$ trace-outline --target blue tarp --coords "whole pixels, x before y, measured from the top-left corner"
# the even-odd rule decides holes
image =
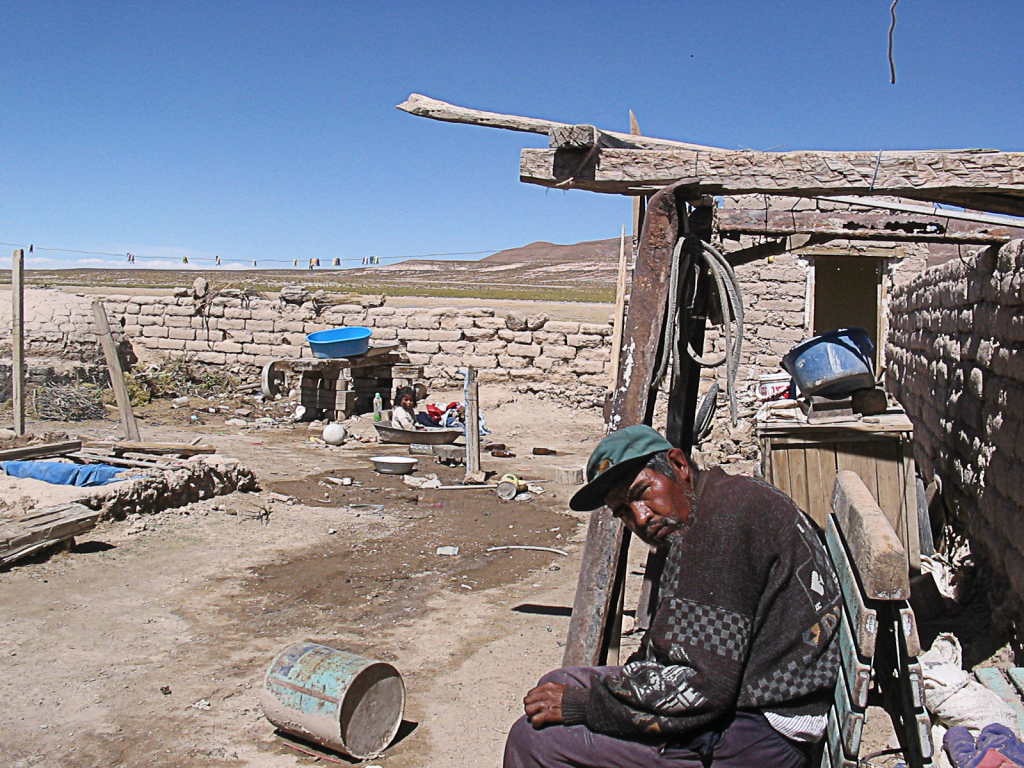
[[[125,479],[115,476],[126,470],[104,464],[82,465],[44,461],[12,461],[0,462],[5,473],[13,477],[38,479],[52,484],[71,485],[85,487],[99,486]]]

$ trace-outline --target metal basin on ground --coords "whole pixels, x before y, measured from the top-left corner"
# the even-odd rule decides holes
[[[415,470],[418,464],[418,459],[409,457],[391,456],[380,456],[376,457],[371,457],[375,471],[384,474],[408,474]]]
[[[395,737],[402,722],[406,696],[404,683],[397,669],[388,664],[308,641],[302,641],[287,647],[275,657],[264,678],[262,705],[267,718],[281,730],[362,760],[378,757]]]
[[[374,424],[381,443],[402,444],[406,445],[413,444],[436,445],[451,444],[464,435],[460,429],[436,428],[426,428],[422,430],[409,430],[378,424]]]

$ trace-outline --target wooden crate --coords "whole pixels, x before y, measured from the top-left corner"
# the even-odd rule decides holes
[[[840,470],[852,470],[860,476],[904,544],[912,570],[920,570],[920,548],[916,496],[916,484],[912,426],[903,414],[892,414],[871,422],[858,421],[845,424],[815,424],[767,421],[758,424],[757,435],[761,442],[763,477],[788,495],[822,528],[831,507],[831,497],[836,473]]]

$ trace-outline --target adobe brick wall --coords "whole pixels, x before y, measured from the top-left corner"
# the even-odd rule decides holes
[[[104,301],[114,334],[127,340],[142,362],[185,353],[206,364],[254,369],[275,358],[312,356],[304,339],[308,333],[338,326],[371,326],[374,340],[399,341],[412,363],[424,366],[424,375],[433,389],[461,386],[460,368],[471,365],[478,369],[480,382],[503,381],[519,391],[531,391],[569,405],[587,407],[602,399],[609,382],[612,324],[553,320],[542,314],[529,315],[517,312],[498,315],[491,308],[401,308],[344,304],[321,309],[313,301],[298,305],[267,298],[247,298],[234,291],[223,291],[206,301],[196,301],[188,290],[178,289],[170,295],[106,295]],[[32,308],[26,319],[26,347],[29,356],[103,360],[92,320],[91,297],[41,289],[27,289],[26,305]],[[9,322],[0,334],[0,343],[9,347]],[[11,310],[0,298],[0,314]]]
[[[926,271],[893,293],[889,337],[887,386],[906,409],[914,423],[919,463],[927,480],[937,474],[942,481],[944,498],[994,571],[1006,580],[1013,592],[1013,604],[1006,607],[1024,618],[1024,362],[1024,241],[1014,241],[999,249],[991,248]]]

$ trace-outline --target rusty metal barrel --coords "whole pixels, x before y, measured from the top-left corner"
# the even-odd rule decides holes
[[[275,657],[265,676],[262,697],[263,710],[268,719],[281,730],[362,760],[379,756],[395,736],[401,724],[406,695],[404,683],[397,669],[388,664],[308,641],[302,641],[287,647]]]

